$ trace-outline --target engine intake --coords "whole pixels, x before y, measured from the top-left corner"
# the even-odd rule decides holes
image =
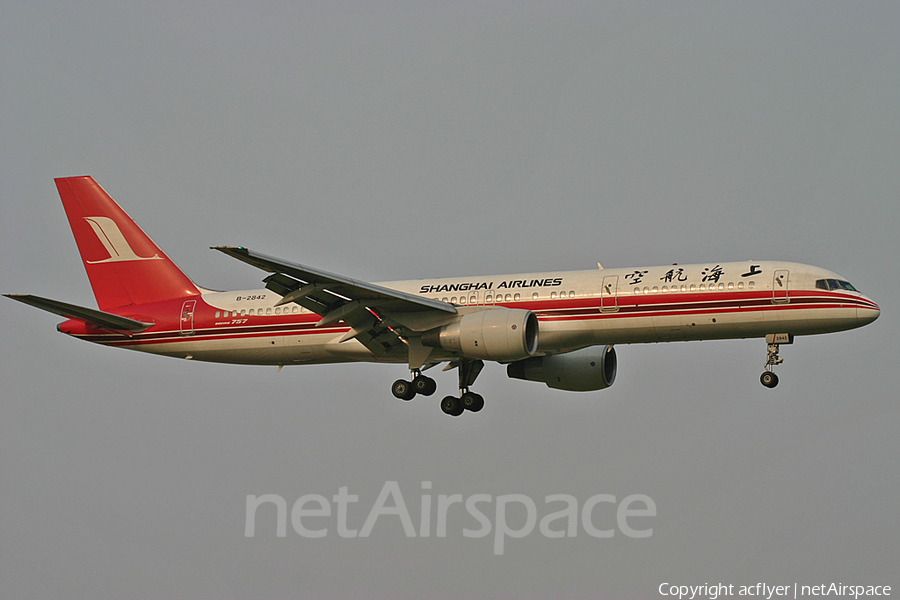
[[[594,346],[562,354],[529,358],[511,363],[507,366],[508,377],[519,379],[544,382],[550,388],[572,391],[593,391],[607,388],[614,383],[617,370],[617,361],[615,349],[611,346]]]
[[[459,353],[466,357],[498,361],[516,361],[533,355],[537,351],[539,327],[537,318],[531,311],[520,309],[494,308],[463,315],[457,320],[447,325],[427,331],[421,336],[424,345]]]

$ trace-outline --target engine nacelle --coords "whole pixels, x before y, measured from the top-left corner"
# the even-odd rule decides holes
[[[510,378],[544,382],[550,388],[572,391],[592,391],[607,388],[614,383],[617,370],[617,361],[615,349],[611,346],[593,346],[562,354],[530,358],[510,363],[507,367],[507,373]]]
[[[424,345],[459,353],[466,357],[498,361],[515,361],[531,356],[537,351],[539,327],[537,318],[531,311],[520,309],[495,308],[466,314],[450,324],[426,332],[421,336]]]

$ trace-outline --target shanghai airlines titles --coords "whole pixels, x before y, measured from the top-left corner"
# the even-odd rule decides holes
[[[459,394],[443,397],[441,409],[452,416],[482,410],[484,399],[470,389],[487,360],[506,364],[509,377],[544,383],[551,388],[573,391],[599,390],[614,384],[617,366],[614,344],[737,338],[765,338],[767,353],[761,382],[770,389],[779,382],[772,368],[782,362],[778,349],[796,336],[835,332],[863,326],[879,317],[879,307],[838,274],[816,267],[779,261],[718,262],[705,264],[577,271],[368,283],[257,253],[243,247],[222,246],[215,249],[267,272],[264,290],[217,292],[197,287],[130,218],[90,176],[58,178],[56,184],[100,310],[24,294],[8,294],[11,298],[68,318],[57,326],[62,333],[96,343],[186,359],[242,364],[285,365],[365,361],[407,364],[412,377],[395,381],[391,392],[403,400],[435,394],[436,382],[422,372],[441,363],[458,370]]]

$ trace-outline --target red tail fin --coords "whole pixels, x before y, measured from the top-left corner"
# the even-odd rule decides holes
[[[114,308],[200,294],[199,290],[118,205],[90,176],[56,178],[56,184],[100,310],[106,311]]]

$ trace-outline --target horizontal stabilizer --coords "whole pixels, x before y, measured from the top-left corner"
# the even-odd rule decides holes
[[[61,316],[86,321],[109,329],[133,332],[142,332],[155,324],[146,323],[93,309],[78,306],[54,300],[27,294],[4,294],[4,296]]]

